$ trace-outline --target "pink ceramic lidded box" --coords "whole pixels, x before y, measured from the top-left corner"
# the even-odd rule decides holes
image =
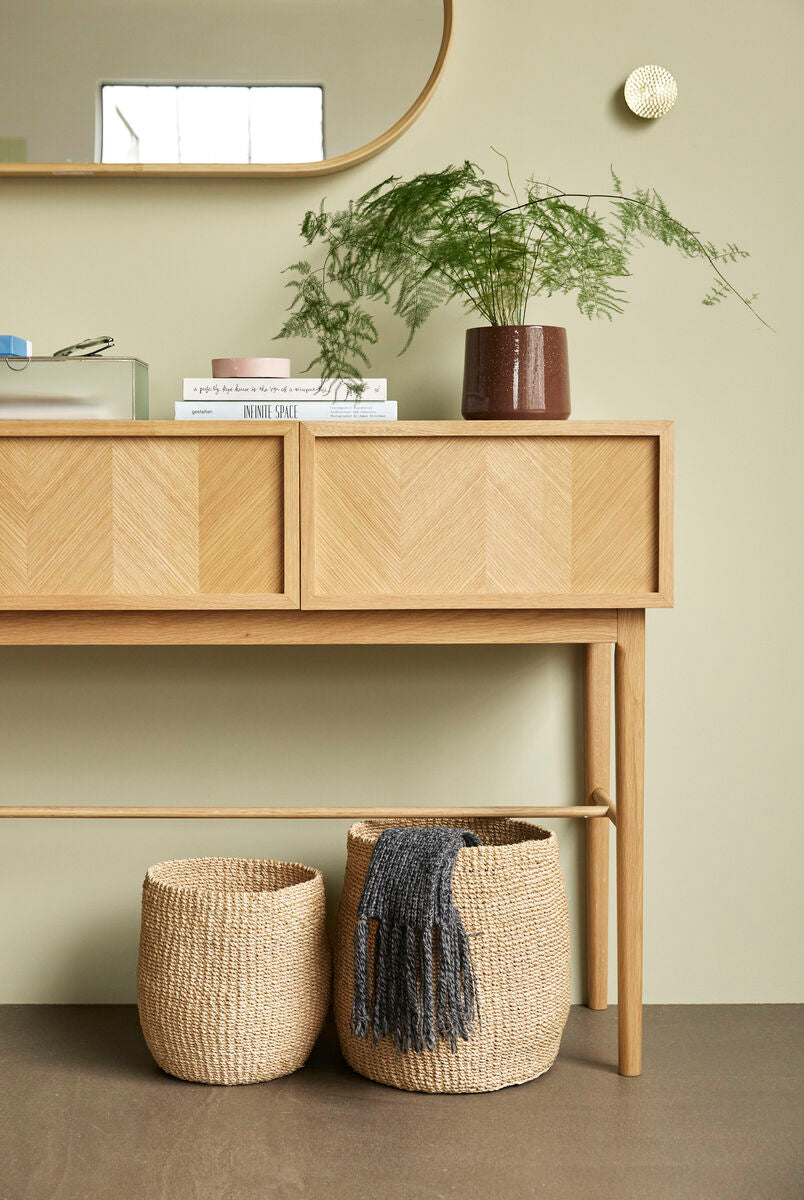
[[[291,369],[290,358],[219,358],[212,360],[212,378],[289,378]]]

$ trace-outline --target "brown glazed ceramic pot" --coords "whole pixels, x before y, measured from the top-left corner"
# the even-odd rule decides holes
[[[561,327],[534,325],[490,326],[467,329],[466,334],[465,363],[462,408],[463,418],[470,419],[567,419],[570,414],[570,396],[566,330]]]

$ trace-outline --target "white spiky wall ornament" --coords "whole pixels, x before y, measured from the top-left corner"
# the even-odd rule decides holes
[[[647,119],[656,119],[666,114],[675,104],[677,97],[677,84],[671,73],[664,68],[654,64],[641,66],[630,73],[624,87],[624,94],[627,105],[637,116]]]

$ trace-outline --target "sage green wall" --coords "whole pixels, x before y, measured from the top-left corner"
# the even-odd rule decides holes
[[[4,231],[0,324],[49,350],[89,334],[113,332],[123,353],[140,354],[152,364],[153,416],[169,416],[181,375],[204,375],[211,355],[269,353],[285,300],[279,270],[298,255],[297,225],[305,206],[345,200],[392,172],[410,173],[469,156],[494,167],[491,144],[508,152],[514,169],[582,190],[605,186],[610,161],[628,183],[655,183],[679,215],[712,237],[743,241],[754,257],[734,274],[745,288],[758,290],[774,335],[734,304],[710,312],[699,305],[709,274],[654,248],[641,254],[627,314],[612,325],[587,323],[561,300],[534,305],[531,318],[569,326],[576,417],[665,417],[677,420],[677,608],[648,617],[646,997],[652,1002],[783,1001],[801,994],[795,935],[800,838],[801,619],[801,298],[799,68],[803,10],[795,0],[636,3],[457,0],[456,36],[445,79],[421,121],[383,157],[323,182],[22,181],[0,185]],[[579,656],[573,649],[507,648],[7,649],[0,653],[1,780],[5,801],[163,803],[578,801]],[[3,827],[0,882],[0,999],[7,1001],[126,1001],[133,998],[140,880],[148,864],[164,857],[206,853],[288,855],[324,865],[336,892],[345,828],[330,824],[19,823]],[[385,320],[373,372],[388,375],[403,418],[457,416],[464,314],[457,307],[435,317],[400,360],[401,330]],[[627,119],[615,94],[632,66],[660,62],[676,74],[681,97],[669,117],[650,124]],[[581,828],[560,826],[578,946],[581,940]],[[307,348],[290,346],[299,367]]]

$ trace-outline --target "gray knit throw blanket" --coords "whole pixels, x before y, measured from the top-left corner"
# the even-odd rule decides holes
[[[459,1038],[466,1041],[479,1018],[474,971],[468,937],[452,896],[452,877],[457,854],[464,847],[482,844],[472,831],[439,827],[387,828],[376,841],[359,906],[354,943],[354,995],[351,1028],[356,1037],[372,1037],[374,1043],[387,1036],[400,1051],[433,1049],[440,1038],[448,1042],[454,1053]],[[373,989],[370,985],[369,954],[369,921],[376,922],[373,961]]]

